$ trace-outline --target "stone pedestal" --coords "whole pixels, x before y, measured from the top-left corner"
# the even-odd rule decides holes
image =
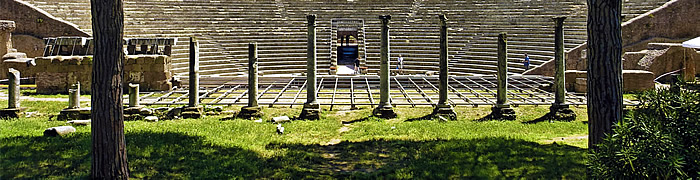
[[[242,107],[240,112],[237,115],[238,119],[239,118],[247,119],[255,117],[260,117],[263,115],[262,110],[263,109],[259,106],[245,106],[247,107]]]
[[[552,104],[554,105],[550,106],[550,111],[547,115],[550,119],[554,120],[571,121],[575,120],[577,115],[576,115],[574,111],[570,109],[568,104]]]
[[[58,116],[57,119],[61,121],[74,120],[84,120],[91,119],[91,110],[90,106],[85,108],[71,109],[63,109]]]
[[[0,109],[0,119],[4,119],[17,118],[21,117],[25,108],[7,108],[5,109]]]
[[[137,120],[145,120],[146,117],[155,115],[153,110],[149,108],[145,108],[144,106],[134,106],[132,107],[128,107],[124,109],[124,120],[128,121]]]
[[[203,107],[199,106],[197,107],[187,107],[183,108],[181,115],[184,118],[189,118],[196,119],[200,118],[204,116],[203,113],[204,112]]]
[[[300,115],[299,119],[304,119],[315,120],[320,119],[320,114],[321,108],[320,110],[320,105],[316,103],[305,103]]]
[[[379,106],[373,110],[373,114],[374,116],[386,119],[396,118],[397,116],[393,108],[390,104],[386,104],[382,106],[382,105]]]
[[[457,115],[452,106],[450,105],[438,105],[433,111],[432,115],[435,117],[440,116],[444,117],[450,120],[455,120],[457,116]]]
[[[507,105],[497,105],[491,108],[492,112],[491,114],[487,116],[487,119],[500,120],[514,120],[516,119],[516,115],[514,110],[509,105],[505,104]]]

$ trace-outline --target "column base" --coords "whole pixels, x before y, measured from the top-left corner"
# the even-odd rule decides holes
[[[492,108],[492,113],[487,116],[486,119],[495,120],[515,120],[516,118],[516,114],[514,110],[509,106],[511,105],[504,105],[500,104],[502,105],[497,105],[493,107]]]
[[[575,120],[577,115],[574,111],[570,109],[568,104],[553,104],[550,108],[550,112],[546,115],[552,120],[571,121]]]
[[[244,106],[246,107],[242,107],[240,111],[236,116],[237,118],[248,119],[252,118],[261,117],[262,115],[262,108],[259,106]]]
[[[133,107],[126,107],[123,112],[124,112],[124,120],[127,121],[140,120],[144,120],[149,116],[153,116],[153,110],[148,108],[145,108],[145,106],[137,106]]]
[[[381,105],[374,109],[373,111],[373,115],[381,118],[388,119],[396,118],[397,116],[397,115],[394,111],[392,106],[389,104],[384,104],[386,105]]]
[[[299,119],[313,120],[317,120],[320,119],[320,111],[321,113],[320,105],[316,103],[305,103],[301,113],[299,117]]]
[[[23,113],[22,111],[27,108],[8,108],[4,109],[0,109],[0,119],[4,119],[19,118]]]
[[[433,111],[432,116],[435,117],[441,116],[446,118],[450,120],[456,120],[457,115],[452,106],[448,104],[449,105],[437,105],[437,106]]]
[[[61,110],[57,118],[57,120],[63,121],[72,120],[84,120],[91,119],[91,110],[90,106],[85,108],[73,109],[65,109]]]
[[[188,118],[197,119],[203,117],[204,117],[203,112],[203,108],[202,106],[199,106],[195,107],[184,107],[182,111],[181,116],[184,118]]]

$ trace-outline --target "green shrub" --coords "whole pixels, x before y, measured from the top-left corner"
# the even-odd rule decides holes
[[[606,137],[603,143],[598,145],[598,149],[591,154],[588,165],[592,177],[596,179],[686,179],[690,178],[695,179],[700,178],[700,119],[700,96],[697,91],[683,91],[679,93],[674,93],[667,89],[644,92],[638,96],[641,104],[636,110],[630,111],[622,122],[618,122],[613,128],[613,134]]]

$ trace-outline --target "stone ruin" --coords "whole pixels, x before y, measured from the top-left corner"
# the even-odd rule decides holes
[[[47,94],[56,93],[67,93],[70,86],[75,83],[79,83],[83,84],[81,91],[88,93],[91,91],[90,85],[92,81],[92,65],[93,61],[92,57],[94,44],[91,38],[79,37],[60,37],[45,39],[46,45],[43,57],[38,57],[34,59],[28,58],[10,61],[6,60],[2,63],[0,73],[8,68],[14,68],[20,70],[26,77],[35,77],[35,81],[37,86],[37,93]],[[171,46],[175,44],[175,38],[136,38],[132,39],[126,39],[127,51],[128,53],[124,60],[124,84],[133,83],[140,84],[142,89],[153,91],[169,90],[172,88],[171,57]],[[140,48],[137,52],[136,47]]]

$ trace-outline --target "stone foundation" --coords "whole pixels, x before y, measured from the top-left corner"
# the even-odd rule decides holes
[[[36,59],[36,65],[21,73],[36,74],[37,93],[49,94],[54,93],[67,93],[70,85],[79,82],[82,84],[81,91],[90,93],[91,89],[92,75],[92,56],[53,56],[49,57],[40,57]],[[147,91],[154,91],[169,90],[173,87],[171,81],[172,76],[170,71],[171,61],[171,57],[163,55],[130,55],[125,59],[124,66],[124,80],[123,78],[124,87],[128,87],[128,83],[139,84],[141,89]]]
[[[628,92],[643,91],[653,89],[655,86],[654,80],[655,76],[652,72],[641,70],[623,70],[623,91]],[[586,71],[570,71],[565,72],[566,83],[566,87],[567,91],[576,92],[581,92],[585,94],[587,86],[587,76]]]

